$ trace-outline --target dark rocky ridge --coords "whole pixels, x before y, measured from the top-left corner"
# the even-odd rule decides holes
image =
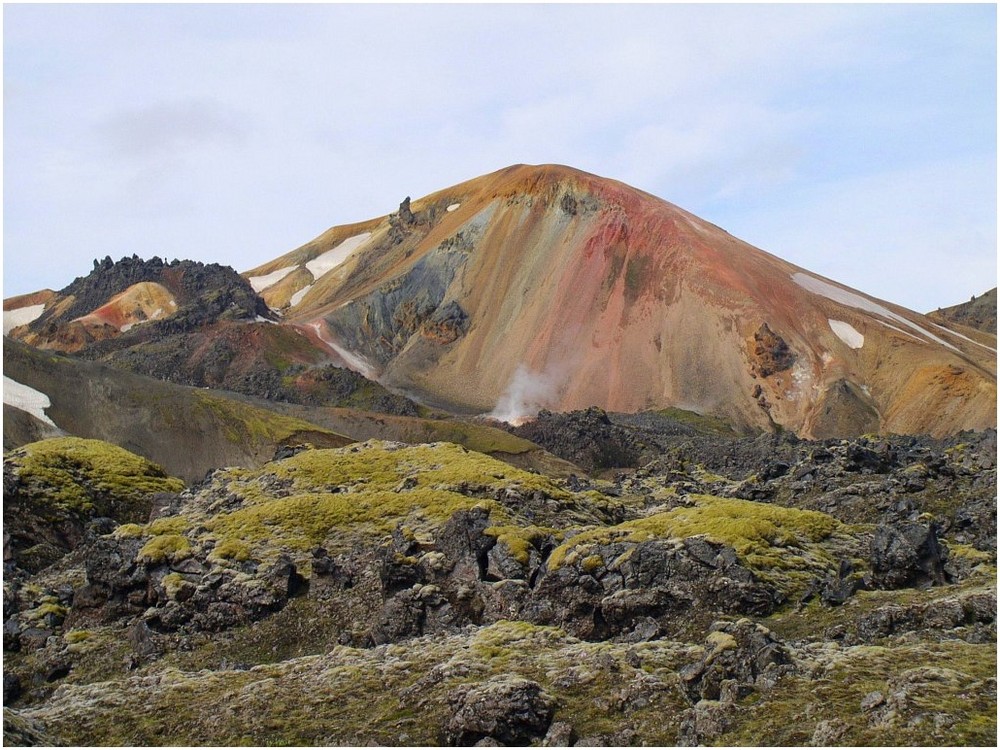
[[[29,326],[33,331],[53,333],[60,322],[67,322],[94,311],[113,297],[139,282],[154,282],[162,284],[177,296],[179,310],[168,319],[151,323],[148,327],[137,327],[133,335],[149,339],[175,332],[188,330],[223,317],[231,319],[265,317],[273,317],[266,305],[254,292],[249,283],[230,267],[187,260],[175,260],[168,264],[156,256],[146,261],[135,255],[113,262],[109,256],[102,261],[95,260],[93,272],[84,277],[79,277],[57,294],[61,297],[74,297],[73,302],[56,316],[54,305]]]
[[[295,328],[272,325],[277,318],[244,278],[227,266],[184,260],[167,263],[156,256],[147,261],[134,256],[113,263],[110,258],[95,262],[91,274],[76,279],[57,295],[73,301],[64,309],[54,304],[28,328],[37,338],[33,344],[60,349],[64,343],[75,349],[80,342],[78,333],[66,333],[72,321],[99,308],[116,295],[141,282],[157,282],[168,288],[177,297],[178,309],[166,318],[146,322],[118,335],[86,342],[74,353],[83,358],[100,361],[125,370],[183,385],[223,389],[265,399],[310,405],[348,406],[401,415],[417,415],[415,403],[350,370],[329,366],[329,356]],[[439,316],[428,322],[439,339],[460,335],[464,322],[461,309],[444,308]]]
[[[929,317],[943,321],[952,321],[993,334],[997,334],[997,287],[994,288],[978,296],[973,295],[970,301],[929,313]]]

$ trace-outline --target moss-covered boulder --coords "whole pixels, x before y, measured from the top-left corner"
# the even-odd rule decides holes
[[[102,531],[110,531],[118,523],[147,521],[156,493],[178,493],[185,488],[181,480],[167,475],[161,467],[136,454],[102,441],[70,437],[59,437],[32,443],[5,454],[3,471],[4,495],[5,561],[10,554],[16,565],[33,573],[77,546],[84,537],[89,524],[101,519],[110,519],[99,524]]]

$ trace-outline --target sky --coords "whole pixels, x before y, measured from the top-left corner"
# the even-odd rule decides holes
[[[392,213],[405,196],[418,197],[515,163],[560,163],[628,183],[691,211],[764,250],[878,298],[924,312],[967,300],[997,284],[997,13],[995,5],[31,5],[3,7],[3,297],[46,288],[59,289],[91,270],[94,258],[140,255],[225,263],[242,272],[295,248],[331,227]]]

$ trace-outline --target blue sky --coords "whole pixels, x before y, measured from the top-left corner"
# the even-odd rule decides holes
[[[414,198],[513,163],[561,163],[624,181],[681,206],[767,251],[877,297],[923,311],[960,302],[996,285],[996,6],[988,5],[514,5],[166,6],[6,5],[4,9],[4,296],[62,286],[90,270],[93,258],[154,255],[227,263],[243,271],[288,251],[332,226],[390,213],[407,194]]]

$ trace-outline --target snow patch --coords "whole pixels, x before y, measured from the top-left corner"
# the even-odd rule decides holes
[[[40,317],[45,308],[45,304],[39,304],[19,308],[3,312],[3,335],[7,335],[13,328],[30,323]]]
[[[292,295],[289,302],[290,306],[294,307],[300,303],[307,293],[311,290],[313,285],[310,284]]]
[[[860,295],[803,273],[797,272],[790,276],[795,283],[809,291],[844,305],[865,311],[900,323],[917,332],[929,340],[933,341],[959,353],[956,347],[931,333],[927,330],[876,302]]]
[[[449,205],[446,209],[447,212],[452,212],[456,210],[460,207],[461,203],[454,203]]]
[[[367,378],[374,380],[375,376],[374,368],[362,357],[346,349],[326,335],[322,321],[315,321],[306,325],[314,330],[318,338],[335,352],[344,362],[349,368],[359,373]]]
[[[290,266],[263,276],[249,277],[248,281],[255,292],[259,293],[273,285],[295,270],[297,266]]]
[[[828,323],[835,334],[849,347],[853,349],[859,349],[863,347],[864,343],[864,336],[847,322],[833,319],[828,319]]]
[[[308,271],[317,279],[342,264],[355,251],[367,242],[371,236],[371,232],[365,232],[346,239],[337,246],[305,264]]]
[[[939,329],[949,334],[957,337],[986,349],[994,353],[998,353],[996,349],[976,341],[964,335],[940,325],[933,324]]]
[[[120,329],[119,329],[121,333],[125,333],[132,329],[137,323],[131,322],[122,325]]]
[[[275,321],[265,318],[259,315],[255,317],[255,322],[262,323],[268,323],[278,325]]]
[[[54,427],[58,427],[43,410],[51,406],[51,401],[47,395],[30,387],[17,382],[5,375],[3,379],[3,403],[21,409],[42,421]]]

